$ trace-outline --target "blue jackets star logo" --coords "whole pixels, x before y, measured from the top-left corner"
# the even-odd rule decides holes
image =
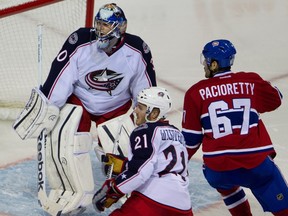
[[[85,78],[86,83],[88,84],[90,88],[101,91],[107,91],[109,95],[112,95],[112,90],[116,89],[116,88],[119,84],[123,78],[124,77],[118,77],[122,74],[119,74],[114,71],[113,71],[106,68],[103,70],[99,70],[88,73]]]
[[[121,178],[124,179],[128,178],[127,177],[127,175],[123,173],[122,175],[121,173]]]

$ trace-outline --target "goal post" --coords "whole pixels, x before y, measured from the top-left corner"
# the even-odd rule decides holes
[[[32,88],[39,85],[38,76],[38,26],[42,25],[42,78],[45,80],[49,72],[51,64],[67,37],[74,31],[81,27],[92,27],[94,14],[94,0],[0,0],[0,27],[1,31],[0,36],[1,43],[0,62],[0,120],[15,119],[29,98]]]

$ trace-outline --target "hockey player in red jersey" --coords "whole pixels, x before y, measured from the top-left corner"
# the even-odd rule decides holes
[[[182,125],[182,129],[190,159],[202,144],[205,177],[211,186],[215,188],[221,194],[225,204],[233,216],[252,216],[249,204],[242,186],[250,189],[265,211],[269,211],[278,216],[288,215],[288,191],[287,184],[273,160],[276,154],[272,142],[259,114],[275,110],[281,105],[282,96],[279,90],[263,79],[255,72],[231,72],[236,50],[230,41],[221,39],[212,41],[206,44],[202,52],[201,61],[204,66],[205,75],[206,79],[195,84],[185,94]]]
[[[131,193],[131,195],[121,208],[115,210],[109,215],[118,216],[149,216],[192,216],[191,200],[188,188],[189,183],[187,167],[188,159],[188,154],[185,146],[184,137],[178,129],[165,120],[167,112],[171,109],[171,99],[167,90],[159,87],[151,87],[140,92],[138,96],[138,104],[134,111],[136,115],[136,123],[138,127],[134,129],[130,136],[130,149],[126,166],[124,167],[124,171],[119,174],[120,167],[123,167],[122,161],[117,159],[119,156],[111,156],[114,160],[114,167],[118,169],[118,175],[116,179],[109,179],[104,183],[102,187],[95,195],[93,199],[93,204],[96,211],[103,211],[121,198],[124,194]]]

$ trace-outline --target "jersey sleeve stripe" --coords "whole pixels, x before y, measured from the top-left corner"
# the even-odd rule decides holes
[[[217,151],[207,152],[203,151],[203,156],[206,157],[210,157],[223,155],[230,154],[236,155],[239,154],[256,153],[260,152],[269,151],[273,149],[273,145],[271,143],[271,145],[260,147],[253,148],[239,149],[230,149]]]

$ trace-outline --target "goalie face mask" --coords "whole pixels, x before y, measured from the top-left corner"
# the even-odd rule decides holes
[[[95,17],[95,23],[94,21],[96,37],[97,37],[99,42],[97,46],[101,49],[107,49],[109,46],[110,48],[116,44],[119,38],[126,32],[127,22],[125,15],[121,8],[116,5],[117,4],[111,3],[113,4],[107,4],[101,7]]]

